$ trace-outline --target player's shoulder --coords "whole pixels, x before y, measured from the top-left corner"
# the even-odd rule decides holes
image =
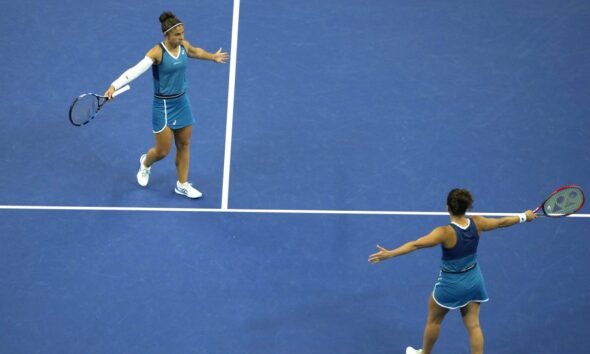
[[[438,226],[438,227],[434,229],[439,231],[437,232],[446,233],[454,232],[454,230],[450,224],[447,224],[445,225]]]
[[[163,51],[162,47],[160,43],[158,43],[151,48],[146,55],[148,57],[152,59],[156,64],[160,62],[162,58],[163,52]]]
[[[481,225],[482,224],[486,223],[489,219],[486,218],[482,216],[477,215],[473,215],[472,217],[471,215],[471,220],[473,221],[476,226],[476,227]]]
[[[187,50],[191,48],[192,48],[192,46],[190,42],[188,40],[184,39],[183,38],[182,44]]]
[[[452,239],[452,228],[450,231],[447,225],[443,226],[439,226],[434,229],[427,235],[422,237],[416,241],[419,245],[420,248],[425,247],[431,247],[443,243],[449,243]]]
[[[455,232],[453,228],[452,228],[449,224],[436,227],[433,231],[435,234],[444,239],[454,236]]]
[[[150,52],[161,53],[163,52],[163,48],[161,43],[156,43],[150,50]]]
[[[486,218],[482,216],[475,215],[470,217],[475,226],[478,232],[479,233],[480,233],[487,230],[489,226],[490,219]]]

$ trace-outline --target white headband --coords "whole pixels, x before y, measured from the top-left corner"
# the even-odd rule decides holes
[[[183,24],[184,23],[180,22],[176,24],[164,32],[164,34],[165,34],[174,28],[178,26]]]

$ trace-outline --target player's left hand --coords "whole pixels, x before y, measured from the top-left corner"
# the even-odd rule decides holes
[[[229,56],[227,52],[222,52],[222,48],[219,48],[217,52],[212,55],[214,56],[213,61],[214,61],[218,63],[226,63],[226,62],[229,58]]]
[[[370,255],[368,261],[371,263],[377,263],[381,261],[386,259],[391,258],[390,251],[378,245],[376,246],[379,250],[379,252]]]

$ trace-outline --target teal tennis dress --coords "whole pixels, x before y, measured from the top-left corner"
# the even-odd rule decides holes
[[[192,112],[192,107],[185,93],[188,86],[185,73],[187,65],[188,57],[185,47],[181,45],[179,49],[178,56],[173,56],[161,42],[160,44],[163,53],[161,62],[157,65],[152,65],[152,69],[154,88],[154,97],[152,109],[152,118],[153,132],[158,133],[164,130],[167,126],[174,130],[178,129],[191,125],[195,122]]]
[[[457,244],[452,248],[446,248],[442,246],[442,254],[441,270],[433,292],[433,298],[436,303],[442,307],[449,309],[454,309],[463,307],[472,302],[487,302],[489,299],[485,286],[484,279],[477,261],[477,250],[479,239],[479,235],[475,223],[470,219],[468,219],[468,225],[463,228],[454,223],[450,224],[457,236]]]

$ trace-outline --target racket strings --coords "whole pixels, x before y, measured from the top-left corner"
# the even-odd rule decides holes
[[[576,187],[569,187],[571,188],[566,188],[556,193],[546,200],[543,206],[543,209],[546,215],[551,216],[561,216],[573,213],[579,210],[584,205],[585,198],[582,190]]]
[[[99,101],[96,96],[88,94],[79,97],[76,101],[71,108],[70,113],[70,118],[73,123],[79,125],[85,124],[93,118],[100,109],[100,105]]]

